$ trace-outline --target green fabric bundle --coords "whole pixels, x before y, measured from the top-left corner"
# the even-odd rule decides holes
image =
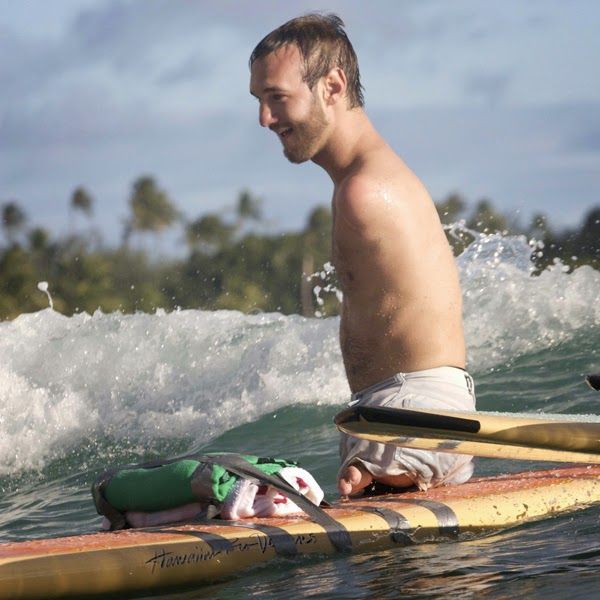
[[[239,478],[220,465],[204,463],[191,457],[149,466],[137,465],[117,470],[108,477],[104,475],[96,482],[95,487],[102,485],[102,495],[109,505],[120,512],[131,511],[152,512],[174,508],[194,502],[219,503],[224,501]],[[274,475],[285,467],[296,466],[296,463],[285,460],[244,455],[243,459],[267,475]],[[200,497],[193,491],[200,489],[206,490],[207,497]],[[198,478],[203,479],[198,486]]]

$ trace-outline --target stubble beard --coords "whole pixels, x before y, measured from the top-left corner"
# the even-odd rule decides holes
[[[323,134],[328,124],[327,119],[323,110],[314,97],[310,116],[305,121],[293,124],[293,128],[292,137],[287,144],[284,144],[284,156],[291,162],[295,164],[299,164],[307,161],[313,158],[320,148],[319,148]]]

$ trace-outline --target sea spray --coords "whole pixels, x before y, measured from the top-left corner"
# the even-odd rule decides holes
[[[90,438],[107,437],[127,444],[129,439],[143,439],[150,447],[154,439],[188,436],[200,444],[242,423],[292,403],[340,403],[348,392],[341,364],[334,319],[321,321],[277,314],[247,315],[231,311],[208,312],[195,310],[128,315],[113,313],[79,314],[69,318],[49,309],[0,324],[0,398],[2,409],[0,424],[0,474],[41,467],[46,461]]]
[[[37,285],[38,290],[46,294],[47,298],[48,298],[49,304],[50,309],[54,309],[54,306],[52,297],[49,291],[49,289],[48,282],[44,281],[40,281]]]
[[[572,273],[559,261],[538,275],[534,275],[531,261],[532,245],[522,236],[480,235],[458,258],[464,302],[464,318],[470,368],[477,372],[506,364],[516,357],[553,346],[570,339],[579,331],[600,326],[600,273],[588,266],[579,267]]]
[[[320,318],[326,316],[323,311],[325,303],[325,295],[333,295],[339,304],[343,299],[343,294],[338,286],[335,272],[335,268],[331,262],[326,262],[320,270],[307,276],[306,281],[313,284],[313,294],[318,307],[314,314],[315,318]]]
[[[181,310],[169,313],[159,310],[155,314],[83,313],[66,317],[50,308],[0,324],[0,475],[41,468],[71,452],[99,453],[104,446],[137,448],[138,455],[161,449],[162,440],[180,442],[186,447],[197,447],[237,427],[292,405],[341,407],[349,395],[338,344],[338,318],[309,319],[278,314],[245,315],[234,311]],[[470,368],[478,380],[532,354],[596,331],[600,322],[600,274],[585,266],[568,275],[560,264],[536,277],[531,274],[530,247],[523,237],[480,235],[458,259],[464,295],[465,326]],[[521,404],[519,411],[534,405]],[[332,271],[324,268],[326,278]]]

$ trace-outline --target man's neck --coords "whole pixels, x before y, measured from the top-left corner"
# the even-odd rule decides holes
[[[335,129],[324,148],[319,153],[313,157],[312,161],[327,172],[336,186],[352,172],[361,161],[366,153],[376,145],[385,143],[371,123],[365,112],[361,109],[354,109],[341,114],[335,124]]]

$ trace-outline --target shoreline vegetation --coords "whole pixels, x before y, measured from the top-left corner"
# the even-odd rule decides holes
[[[329,267],[331,216],[329,207],[319,206],[312,210],[303,229],[296,232],[275,234],[259,232],[263,217],[260,200],[247,190],[240,191],[234,212],[207,213],[191,221],[184,218],[173,201],[152,176],[141,176],[134,182],[129,198],[129,215],[124,222],[121,244],[117,247],[106,247],[99,232],[92,227],[54,240],[43,226],[31,225],[17,201],[1,202],[3,240],[0,244],[0,320],[12,319],[23,313],[48,308],[48,297],[38,289],[38,282],[48,282],[55,309],[63,314],[121,311],[125,313],[195,308],[208,310],[233,309],[245,312],[275,311],[306,316],[335,315],[340,310],[336,295],[328,292],[336,289],[335,275]],[[584,264],[600,271],[600,204],[587,212],[578,228],[557,230],[552,227],[545,215],[538,213],[524,226],[497,211],[491,200],[483,199],[471,205],[456,192],[435,204],[444,225],[461,222],[465,225],[446,232],[456,256],[476,238],[472,232],[524,235],[537,241],[532,247],[532,275],[537,275],[559,260],[571,271]],[[142,234],[153,239],[165,230],[177,227],[183,230],[188,252],[184,258],[159,259],[132,247],[131,239]],[[78,214],[92,222],[95,201],[88,190],[79,186],[72,193],[68,206],[72,223]]]

